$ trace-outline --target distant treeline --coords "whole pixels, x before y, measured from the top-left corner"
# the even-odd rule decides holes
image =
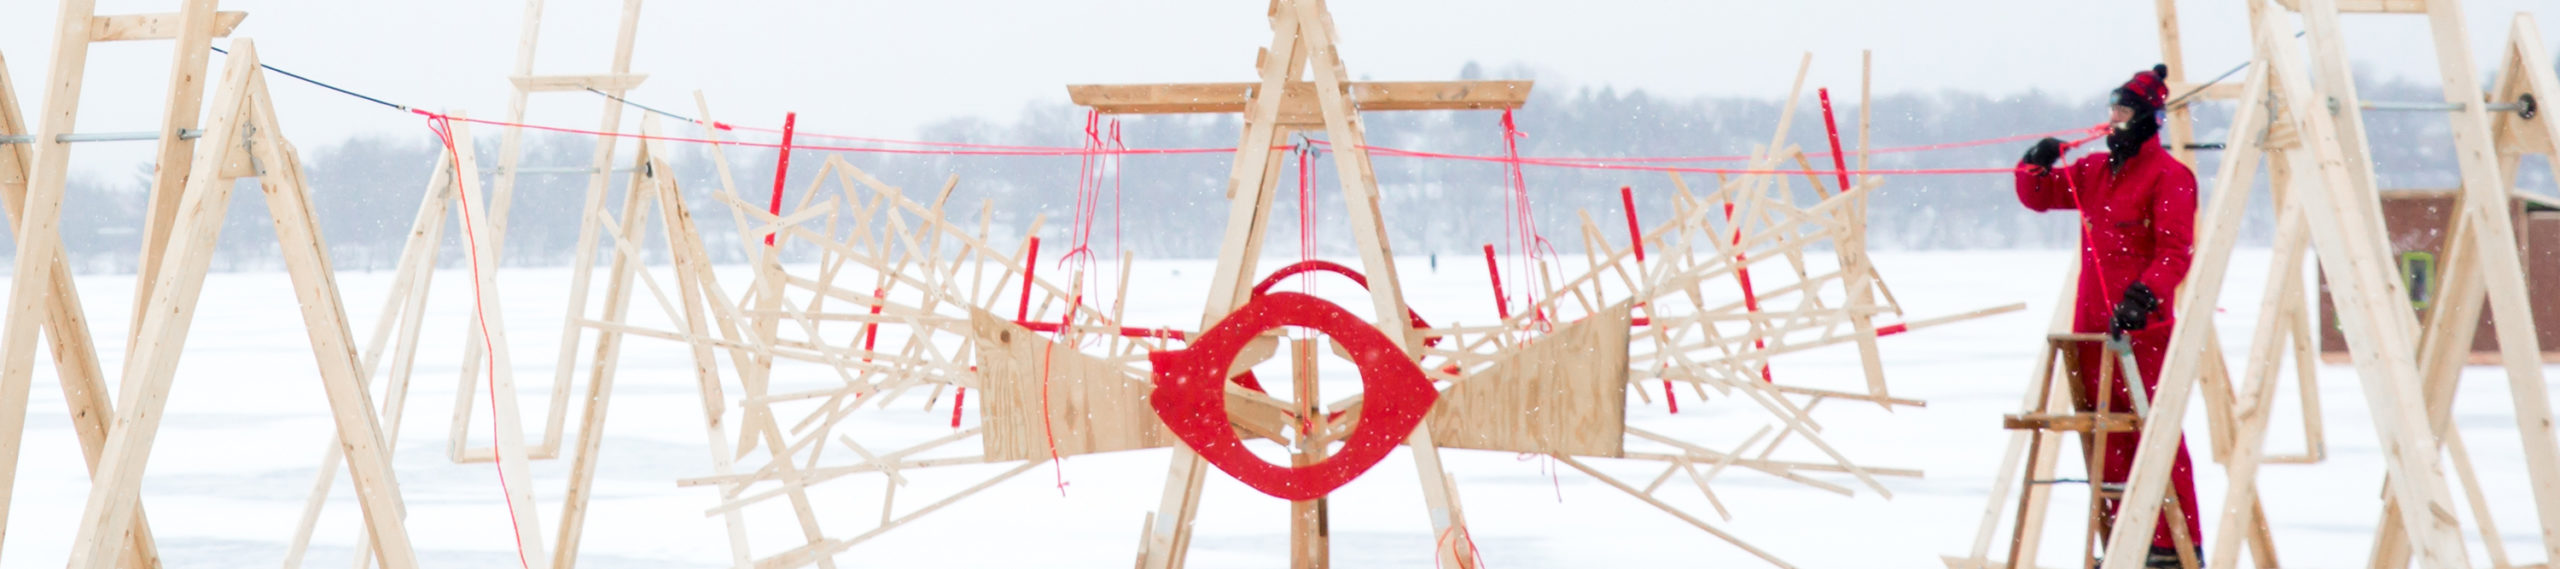
[[[1523,156],[1605,157],[1749,154],[1769,141],[1784,101],[1768,98],[1664,98],[1639,90],[1541,85],[1517,116]],[[440,146],[424,134],[372,136],[305,148],[304,162],[334,261],[341,270],[386,270],[394,266]],[[2033,214],[2016,205],[2007,175],[1889,175],[1870,212],[1870,241],[1879,249],[2049,248],[2069,242],[2070,216]],[[1224,192],[1230,153],[1125,157],[1107,179],[1093,244],[1107,253],[1114,242],[1142,257],[1214,257],[1225,217]],[[1080,158],[858,153],[843,158],[887,181],[927,197],[950,175],[959,176],[951,217],[975,225],[981,203],[992,202],[993,226],[1010,240],[1044,213],[1043,239],[1063,240],[1070,224]],[[1399,254],[1465,254],[1505,240],[1506,173],[1499,163],[1383,157],[1374,159],[1392,245]],[[2104,118],[2104,85],[2083,92],[1994,95],[1958,91],[1885,93],[1874,98],[1871,148],[1983,139],[2090,125]],[[1641,215],[1657,221],[1669,212],[1670,177],[1662,173],[1529,166],[1525,174],[1537,222],[1559,249],[1579,251],[1579,209],[1603,223],[1619,218],[1618,187],[1634,186]],[[83,272],[129,272],[134,269],[148,164],[125,177],[74,176],[61,228],[76,269]],[[527,174],[518,178],[506,234],[504,262],[515,267],[570,264],[586,188],[585,175]],[[2458,180],[2447,121],[2439,113],[2368,113],[2380,182],[2387,188],[2449,188]],[[1504,150],[1498,112],[1375,112],[1364,114],[1371,144],[1444,153],[1498,155]],[[1084,145],[1085,112],[1060,100],[1031,103],[1010,121],[971,116],[932,123],[918,134],[925,140],[1072,147]],[[1239,139],[1240,116],[1174,115],[1122,118],[1123,140],[1132,148],[1233,147]],[[727,262],[744,258],[731,217],[708,194],[717,185],[712,153],[704,145],[676,143],[675,168],[715,254]],[[244,184],[234,197],[214,267],[249,271],[278,265],[271,226],[256,190]],[[2025,142],[1919,153],[1874,155],[1872,168],[2002,167],[2012,165]],[[1320,249],[1346,254],[1351,246],[1331,160],[1317,163]],[[525,167],[584,166],[595,148],[592,138],[535,132],[527,137]],[[769,191],[775,151],[732,148],[727,152],[744,194],[760,202]],[[1295,254],[1295,168],[1284,173],[1268,254]],[[1786,139],[1817,154],[1827,142],[1821,118],[1809,92]],[[2373,100],[2435,100],[2436,86],[2395,81],[2367,81],[2360,93]],[[795,203],[829,153],[799,151],[787,186]],[[1855,149],[1856,86],[1832,86],[1846,145]],[[2203,105],[2196,131],[2201,142],[2221,142],[2229,103]],[[2551,191],[2550,170],[2537,162],[2525,169],[2524,188]],[[495,167],[496,131],[477,129],[483,169]],[[1458,78],[1526,77],[1526,70],[1486,73],[1470,63]],[[2262,243],[2268,230],[2262,207],[2242,235]],[[447,228],[446,264],[458,263],[458,229]],[[1690,174],[1693,188],[1712,187],[1712,175]],[[628,176],[616,173],[612,202]]]

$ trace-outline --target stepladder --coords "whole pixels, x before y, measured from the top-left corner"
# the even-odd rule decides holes
[[[2131,463],[2133,445],[2123,439],[2137,437],[2150,406],[2150,388],[2144,384],[2130,339],[2121,334],[2065,333],[2047,335],[2044,359],[2030,387],[2035,402],[2028,412],[2003,416],[2003,428],[2029,432],[2028,459],[2021,483],[2031,491],[2021,492],[2008,558],[2011,569],[2031,568],[2042,519],[2052,500],[2050,491],[2036,491],[2038,486],[2077,483],[2088,485],[2086,532],[2082,533],[2083,559],[2093,559],[2112,529],[2118,501],[2126,495],[2121,473],[2108,477],[2110,460]],[[2166,492],[2159,508],[2165,514],[2177,560],[2174,567],[2199,569],[2199,554],[2178,492]],[[2075,432],[2083,457],[2084,479],[2057,478],[2053,467],[2057,457],[2045,456],[2055,447],[2045,437],[2058,437]]]

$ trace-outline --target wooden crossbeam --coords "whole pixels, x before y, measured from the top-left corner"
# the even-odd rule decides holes
[[[165,39],[179,39],[184,30],[181,13],[152,13],[91,17],[88,42],[108,42]],[[244,11],[221,11],[215,13],[211,37],[227,37],[248,16]]]
[[[259,180],[291,278],[338,433],[342,439],[368,536],[379,545],[372,560],[387,568],[415,567],[417,560],[404,528],[397,486],[376,415],[365,395],[353,343],[316,223],[298,158],[283,140],[252,45],[246,40],[234,40],[205,138],[216,143],[197,146],[180,210],[184,212],[170,228],[169,250],[123,374],[125,399],[106,442],[68,566],[83,569],[113,568],[133,523],[144,468],[164,413],[177,364],[200,295],[210,248],[227,208],[204,205],[226,203],[233,180],[216,178],[220,164],[240,153],[253,154],[262,166]],[[33,306],[13,306],[8,317],[14,333]],[[30,257],[25,244],[22,240],[21,259]],[[49,259],[52,251],[43,251],[36,259]]]
[[[2428,3],[2424,0],[2338,0],[2336,3],[2337,13],[2374,13],[2421,14],[2427,11]],[[2298,12],[2302,10],[2301,0],[2276,0],[2287,9]]]
[[[2139,417],[2130,413],[2028,413],[2003,416],[2003,428],[2013,430],[2042,430],[2084,432],[2131,432],[2139,429]]]
[[[1067,87],[1072,102],[1109,114],[1244,113],[1262,85],[1251,82],[1225,83],[1093,85],[1071,85]],[[1492,80],[1486,81],[1414,82],[1350,82],[1345,88],[1356,111],[1489,110],[1516,109],[1525,104],[1534,82],[1525,80]],[[1315,82],[1293,81],[1284,85],[1278,120],[1283,125],[1323,125],[1323,118]]]
[[[508,77],[518,89],[529,92],[575,91],[589,89],[612,92],[626,91],[637,87],[648,78],[647,74],[620,73],[616,74],[570,75],[521,75]]]

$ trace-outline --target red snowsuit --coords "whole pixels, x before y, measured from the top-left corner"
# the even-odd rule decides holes
[[[2146,327],[2129,333],[2145,393],[2154,395],[2172,327],[2175,295],[2191,264],[2197,185],[2192,171],[2154,143],[2147,143],[2119,168],[2110,168],[2107,153],[2092,154],[2049,170],[2023,165],[2015,175],[2017,196],[2023,205],[2038,212],[2073,208],[2081,211],[2082,253],[2073,330],[2080,333],[2107,333],[2116,307],[2130,283],[2142,282],[2161,299]],[[2171,474],[2175,494],[2185,513],[2189,535],[2202,539],[2188,452],[2182,438]],[[2110,433],[2102,469],[2104,483],[2123,483],[2131,467],[2138,437],[2136,433]],[[2098,364],[2105,353],[2093,344],[2081,353],[2083,386],[2095,397]],[[2154,546],[2171,546],[2170,517],[2162,516],[2153,539]],[[2129,393],[2116,388],[2111,412],[2131,412]]]

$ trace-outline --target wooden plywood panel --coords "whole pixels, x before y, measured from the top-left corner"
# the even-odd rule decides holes
[[[1432,435],[1442,447],[1548,454],[1553,453],[1606,457],[1623,457],[1629,333],[1629,306],[1622,303],[1540,338],[1442,393],[1428,420]]]
[[[980,407],[985,458],[990,461],[1041,459],[1050,457],[1053,436],[1057,457],[1168,446],[1176,440],[1157,419],[1147,400],[1153,386],[1129,366],[1112,364],[1063,345],[1050,350],[1051,339],[982,311],[972,310],[972,320],[983,398]],[[1044,382],[1048,391],[1046,406],[1042,398]]]

